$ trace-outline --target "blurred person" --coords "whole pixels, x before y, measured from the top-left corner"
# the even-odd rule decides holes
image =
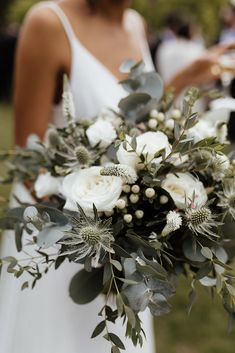
[[[164,81],[164,82],[168,83],[174,76],[178,72],[189,64],[203,55],[205,51],[205,48],[202,43],[195,40],[194,34],[195,34],[193,22],[184,15],[180,13],[172,13],[167,20],[167,24],[171,18],[171,31],[173,34],[173,38],[163,41],[158,50],[155,57],[156,65],[160,74]]]
[[[144,21],[138,13],[128,8],[130,3],[128,0],[63,0],[55,2],[42,2],[31,10],[25,20],[20,36],[16,61],[15,90],[15,133],[17,145],[24,146],[29,135],[33,133],[42,138],[50,122],[59,126],[63,125],[61,101],[64,74],[68,75],[75,103],[77,118],[86,117],[95,117],[103,107],[116,108],[118,101],[127,94],[117,82],[125,77],[119,70],[120,64],[129,57],[136,61],[143,60],[148,71],[154,69],[146,39]],[[69,280],[72,274],[79,270],[79,264],[65,263],[56,271],[47,274],[37,285],[33,292],[20,292],[18,282],[5,273],[1,276],[0,291],[0,353],[88,353],[93,352],[106,353],[110,346],[101,338],[91,340],[90,335],[98,319],[96,313],[102,301],[101,296],[87,307],[74,304],[68,294]],[[211,73],[211,68],[218,60],[219,55],[228,48],[224,47],[216,49],[200,58],[172,78],[167,87],[174,87],[177,93],[185,86],[215,79],[215,75]],[[143,349],[132,347],[131,342],[126,342],[127,353],[136,353],[144,351],[150,353],[154,352],[154,343],[150,314],[145,312],[142,317],[147,336],[147,340]],[[16,253],[12,233],[6,233],[3,238],[2,257]],[[13,193],[23,202],[35,202],[24,185],[16,184]],[[123,337],[122,325],[116,327],[115,333]]]
[[[219,43],[225,43],[234,42],[235,38],[235,0],[230,0],[227,6],[225,6],[222,10],[221,14],[222,26],[223,28],[220,35],[219,39]]]

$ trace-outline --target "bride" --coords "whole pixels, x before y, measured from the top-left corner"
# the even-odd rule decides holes
[[[16,144],[24,147],[28,135],[33,133],[42,138],[50,121],[59,126],[64,124],[60,100],[64,73],[68,75],[75,103],[77,118],[94,116],[105,107],[116,108],[118,101],[126,94],[117,82],[125,77],[118,70],[124,60],[130,58],[136,61],[143,60],[147,70],[152,70],[153,66],[145,35],[145,24],[138,13],[128,8],[129,0],[63,0],[55,2],[43,2],[37,5],[29,12],[22,29],[17,53],[15,85],[15,130]],[[90,340],[92,331],[98,322],[97,312],[101,306],[102,296],[87,306],[78,306],[73,303],[68,294],[69,280],[80,269],[77,264],[66,263],[56,271],[51,271],[40,281],[32,292],[28,290],[21,292],[19,280],[11,278],[9,274],[3,273],[0,284],[0,353],[90,353],[94,351],[98,353],[109,353],[109,343],[101,338]],[[211,68],[216,58],[209,56],[197,61],[183,72],[177,75],[169,84],[175,86],[176,91],[189,84],[188,80],[211,79]],[[132,347],[132,342],[126,342],[126,349],[128,353],[146,352],[151,353],[155,352],[152,323],[150,315],[147,311],[142,316],[147,338],[143,349]],[[1,248],[1,257],[16,253],[12,232],[7,232],[4,236]],[[13,191],[23,202],[34,202],[24,185],[17,184]],[[124,333],[121,324],[113,329],[117,335],[123,337]]]
[[[65,72],[69,77],[78,117],[93,117],[105,107],[116,107],[118,102],[125,94],[118,81],[124,78],[119,69],[122,62],[129,57],[137,61],[144,60],[147,70],[152,70],[153,66],[145,37],[145,28],[143,20],[135,11],[128,9],[129,0],[65,0],[58,2],[43,2],[32,9],[25,20],[19,43],[16,66],[15,93],[15,119],[16,143],[23,146],[29,134],[34,133],[42,137],[50,121],[57,125],[64,125],[60,100],[62,93],[62,79]],[[91,333],[99,321],[98,312],[102,304],[102,296],[87,306],[79,306],[73,303],[68,293],[70,279],[80,269],[79,265],[67,263],[56,271],[51,270],[38,284],[34,290],[20,291],[21,283],[3,272],[0,285],[0,353],[89,353],[94,352],[105,353],[110,351],[109,344],[101,337],[91,340]],[[127,353],[144,352],[154,353],[154,344],[152,324],[150,314],[144,313],[142,318],[147,336],[147,340],[143,349],[133,347],[130,341],[125,342]],[[15,254],[12,234],[8,233],[4,235],[1,257]],[[13,192],[23,201],[34,202],[26,189],[21,185],[17,185]],[[121,323],[112,330],[122,338],[125,334]]]

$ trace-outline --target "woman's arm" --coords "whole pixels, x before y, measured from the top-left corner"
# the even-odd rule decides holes
[[[194,85],[198,86],[212,82],[220,78],[221,72],[219,65],[219,56],[235,48],[235,43],[231,43],[226,45],[219,45],[215,46],[210,49],[203,55],[194,61],[186,67],[178,72],[166,85],[166,89],[173,88],[176,94],[179,94],[185,87]],[[214,70],[215,67],[218,70]]]
[[[51,109],[55,95],[57,76],[59,71],[63,69],[64,64],[62,60],[64,49],[63,33],[56,17],[49,9],[37,9],[31,11],[26,19],[21,32],[16,57],[15,80],[14,102],[15,116],[15,141],[17,145],[24,146],[28,135],[33,132],[42,138],[51,118]]]

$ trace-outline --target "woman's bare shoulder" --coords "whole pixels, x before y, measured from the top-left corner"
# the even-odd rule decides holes
[[[46,41],[50,40],[50,38],[56,39],[55,36],[61,35],[61,25],[59,20],[56,14],[51,10],[49,6],[47,8],[46,3],[40,3],[33,6],[28,12],[25,18],[22,28],[22,36],[26,35],[30,38],[34,39],[35,35],[38,39],[45,37]]]

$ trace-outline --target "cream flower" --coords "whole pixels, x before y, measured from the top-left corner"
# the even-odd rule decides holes
[[[161,163],[161,157],[154,159],[155,154],[161,150],[165,149],[167,154],[169,154],[171,150],[171,147],[169,143],[168,138],[164,133],[160,132],[147,132],[140,135],[136,139],[137,146],[135,152],[131,152],[132,150],[131,146],[128,144],[132,141],[130,136],[126,136],[127,146],[126,151],[124,148],[122,143],[117,152],[117,157],[120,164],[126,164],[131,166],[137,168],[139,163],[141,162],[140,155],[143,154],[147,163],[153,162],[157,163]]]
[[[86,133],[90,144],[93,147],[99,144],[99,147],[104,148],[108,147],[116,138],[117,136],[116,132],[113,126],[109,121],[104,121],[106,120],[99,119],[87,129]]]
[[[177,173],[177,175],[173,174],[168,174],[165,179],[162,183],[162,188],[168,192],[171,196],[176,206],[180,209],[186,208],[185,199],[187,204],[194,196],[194,203],[198,206],[203,206],[207,201],[207,195],[204,187],[202,183],[189,173]]]
[[[102,167],[90,167],[90,168],[81,170],[75,173],[73,173],[65,177],[62,185],[61,192],[66,199],[65,208],[72,211],[77,211],[77,203],[82,207],[84,211],[88,213],[92,213],[94,203],[98,212],[104,212],[111,211],[116,205],[117,201],[120,197],[122,190],[122,180],[120,177],[112,176],[102,176],[100,173]]]
[[[59,192],[62,182],[63,178],[57,177],[53,177],[48,171],[47,173],[39,175],[34,185],[34,189],[37,197],[40,198],[42,198],[46,196],[55,195],[59,194]]]

